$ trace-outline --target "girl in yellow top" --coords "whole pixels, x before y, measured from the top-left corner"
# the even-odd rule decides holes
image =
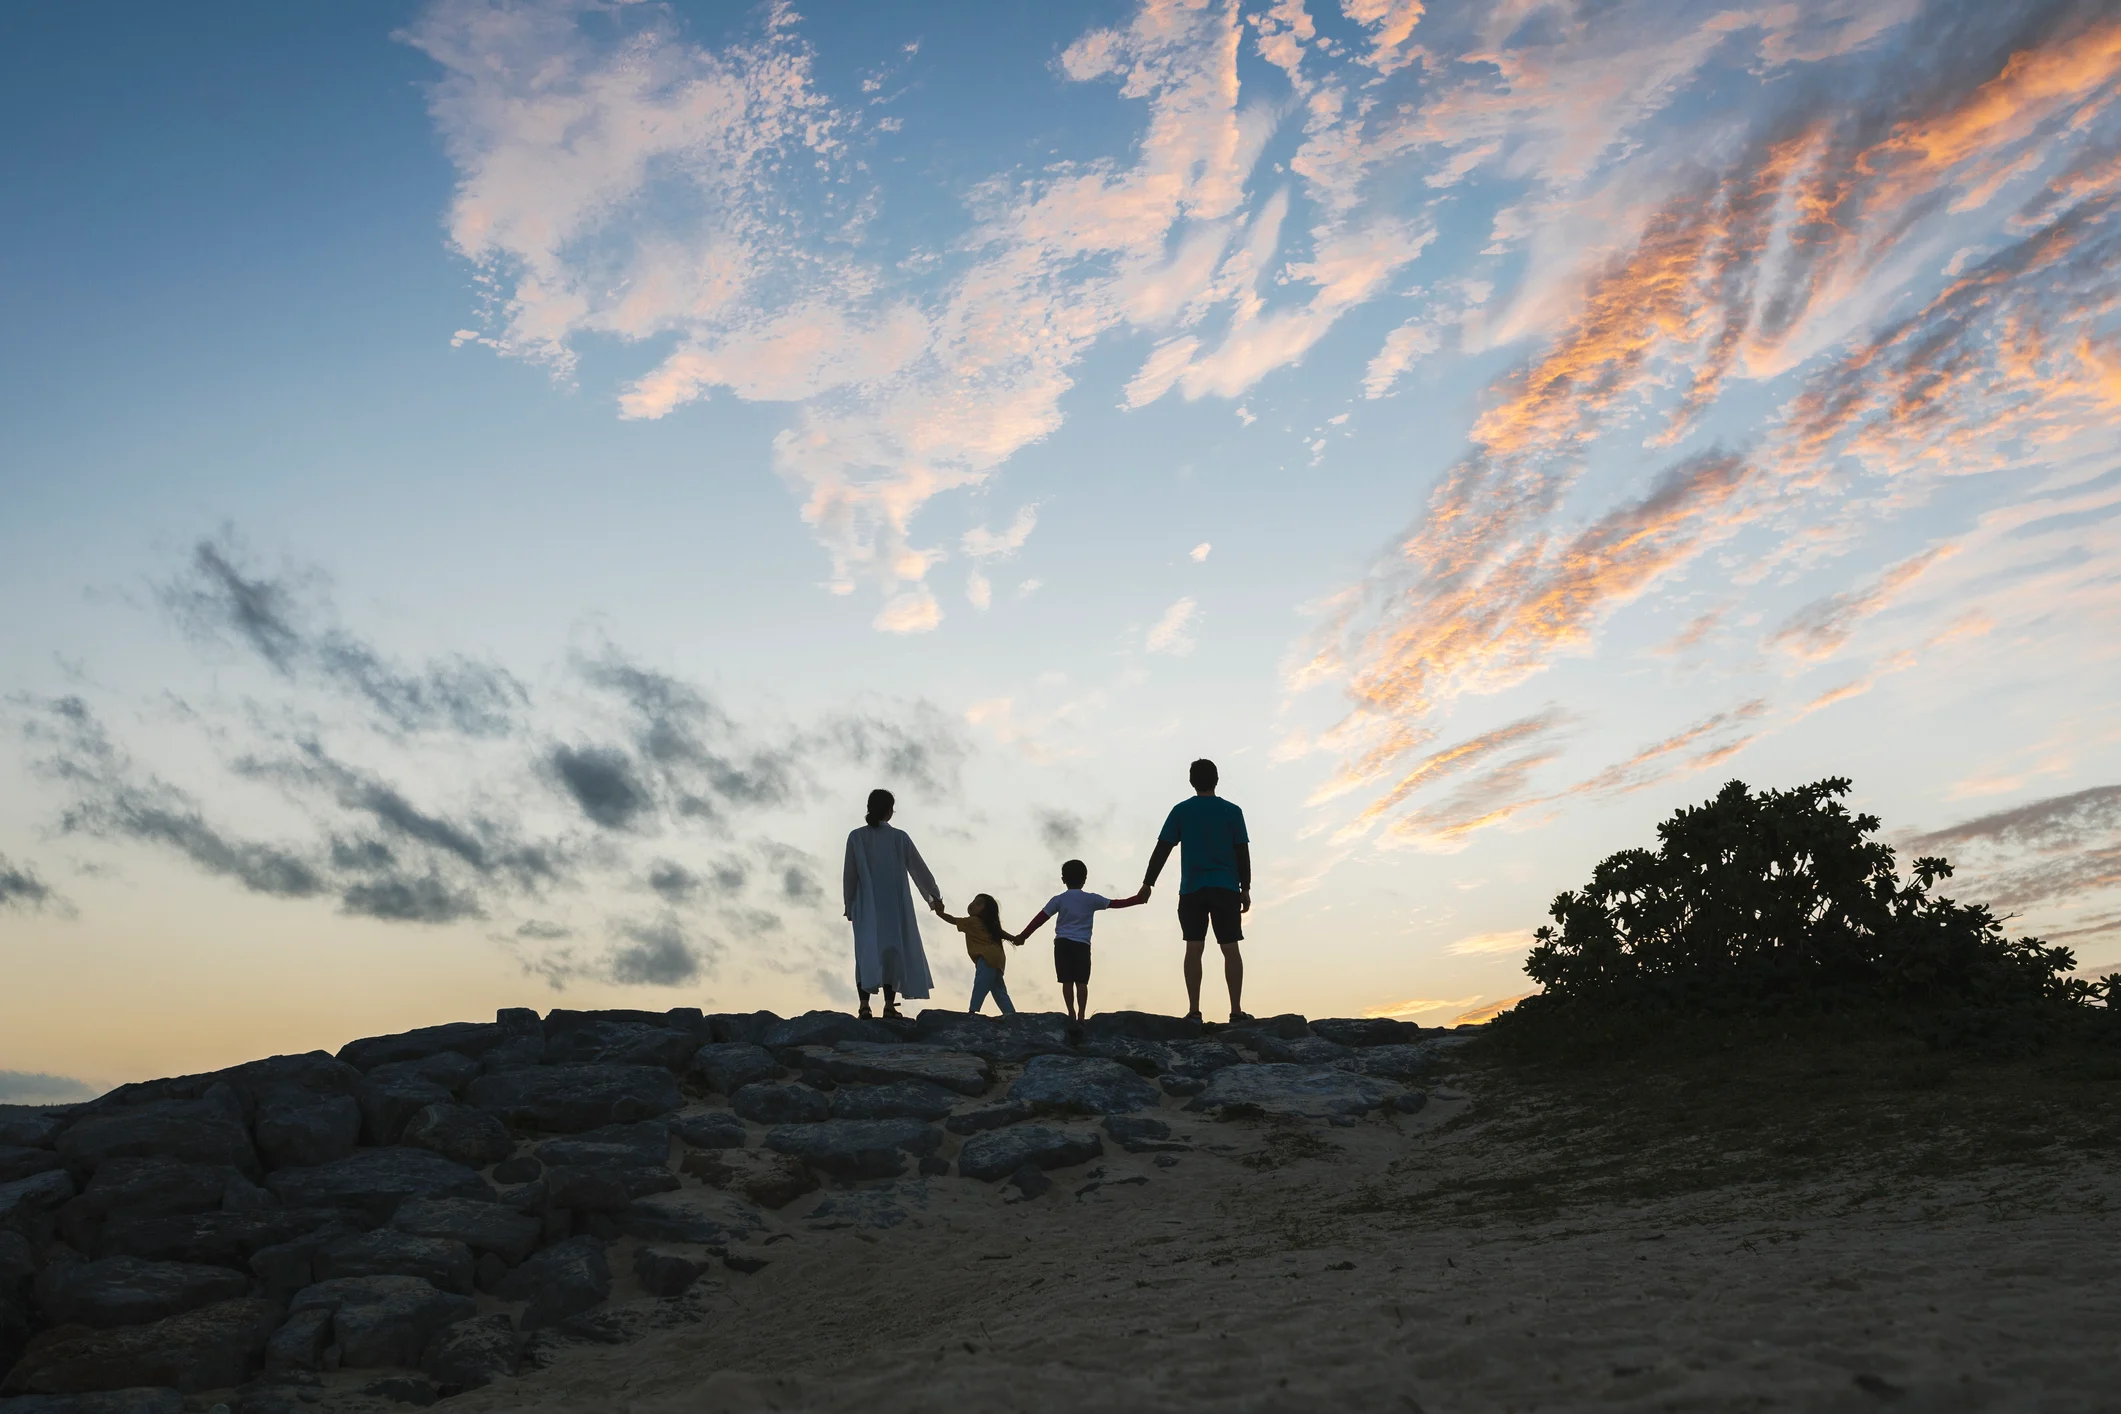
[[[1010,938],[1000,923],[997,902],[989,895],[982,893],[970,900],[966,917],[952,917],[937,904],[936,912],[964,934],[968,954],[974,963],[975,972],[973,989],[968,1012],[979,1013],[987,996],[991,993],[1003,1015],[1014,1015],[1015,1011],[1003,978],[1007,958],[1002,945],[1004,939],[1022,945],[1021,938]]]

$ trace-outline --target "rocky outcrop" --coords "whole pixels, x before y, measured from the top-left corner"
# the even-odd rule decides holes
[[[507,1125],[558,1134],[576,1133],[618,1123],[628,1123],[674,1112],[683,1106],[683,1096],[675,1077],[667,1070],[648,1065],[564,1065],[481,1076],[470,1084],[466,1097],[473,1106],[495,1113]]]
[[[1074,1166],[1099,1157],[1104,1150],[1100,1136],[1094,1131],[1063,1130],[1034,1125],[1025,1125],[974,1136],[965,1143],[958,1160],[958,1172],[965,1177],[991,1183],[1008,1177],[1026,1165],[1039,1170]]]
[[[1030,1059],[1009,1091],[1009,1099],[1069,1113],[1094,1114],[1126,1113],[1155,1106],[1159,1099],[1157,1087],[1134,1071],[1113,1060],[1089,1057],[1040,1056]]]

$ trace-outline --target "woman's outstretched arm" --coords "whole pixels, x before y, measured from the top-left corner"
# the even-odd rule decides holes
[[[931,907],[940,909],[941,893],[931,872],[909,836],[907,840],[907,871],[922,897]]]

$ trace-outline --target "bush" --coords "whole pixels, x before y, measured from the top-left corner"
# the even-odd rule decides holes
[[[1545,990],[1505,1016],[1521,1021],[1591,1011],[1751,1013],[1888,1006],[1991,1014],[2081,1007],[2096,996],[2121,1005],[2117,978],[2094,986],[2068,976],[2073,954],[2030,937],[2012,940],[1988,908],[1935,895],[1931,889],[1953,871],[1943,858],[1917,858],[1903,880],[1892,849],[1875,839],[1877,817],[1852,814],[1839,802],[1851,783],[1834,777],[1788,791],[1753,792],[1735,780],[1704,805],[1681,809],[1658,827],[1658,849],[1621,851],[1598,864],[1588,888],[1559,894],[1524,968]]]

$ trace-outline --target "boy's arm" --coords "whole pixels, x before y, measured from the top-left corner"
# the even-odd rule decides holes
[[[1012,939],[1019,944],[1027,940],[1050,916],[1046,911],[1042,910]]]
[[[1129,898],[1111,900],[1108,906],[1111,909],[1121,909],[1140,905],[1147,901],[1148,893],[1145,889]]]

